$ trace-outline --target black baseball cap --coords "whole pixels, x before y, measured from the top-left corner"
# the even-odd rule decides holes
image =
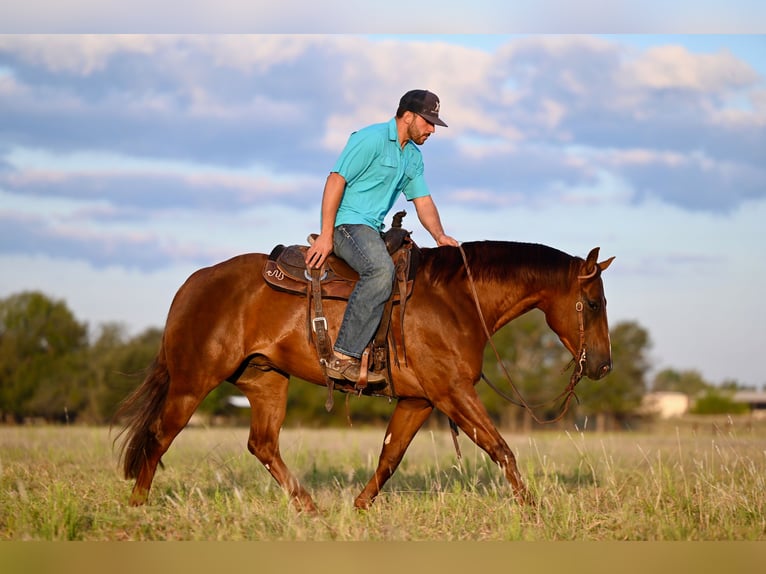
[[[400,100],[399,107],[400,112],[411,111],[419,115],[429,122],[439,126],[448,127],[439,117],[440,105],[440,101],[437,95],[426,90],[411,90],[404,94]]]

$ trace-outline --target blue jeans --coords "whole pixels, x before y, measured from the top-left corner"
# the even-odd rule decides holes
[[[375,334],[380,323],[385,305],[392,292],[394,276],[394,265],[379,231],[363,224],[342,224],[334,229],[334,253],[343,259],[359,274],[360,278],[351,294],[334,348],[338,352],[353,357],[360,358],[364,350]]]

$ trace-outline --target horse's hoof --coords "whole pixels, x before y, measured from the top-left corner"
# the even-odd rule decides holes
[[[299,514],[314,515],[318,515],[319,513],[318,509],[314,503],[310,498],[307,499],[295,498],[293,500],[293,505],[296,510]]]
[[[364,511],[368,510],[371,506],[374,500],[372,499],[359,497],[354,501],[354,506],[357,511]]]
[[[145,504],[148,498],[149,490],[141,488],[134,488],[131,494],[129,501],[129,505],[134,507],[141,506]]]

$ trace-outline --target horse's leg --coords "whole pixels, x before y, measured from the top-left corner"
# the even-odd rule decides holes
[[[279,434],[286,412],[289,377],[281,372],[274,370],[260,373],[254,378],[239,382],[237,385],[247,397],[251,406],[251,428],[248,443],[248,450],[255,455],[289,496],[298,510],[313,513],[318,511],[311,497],[289,470],[280,455],[279,442]]]
[[[469,437],[480,447],[487,452],[490,457],[503,471],[513,490],[515,497],[520,504],[529,504],[533,502],[521,478],[514,454],[492,422],[474,387],[467,385],[458,392],[453,392],[436,402],[435,406],[456,423],[463,431]]]
[[[136,476],[136,480],[129,503],[134,506],[142,505],[146,502],[157,467],[163,455],[168,449],[175,438],[186,425],[194,412],[204,398],[218,383],[213,381],[208,385],[191,385],[181,384],[181,378],[172,378],[169,382],[168,390],[158,418],[148,425],[141,461]]]
[[[406,450],[417,432],[433,410],[433,405],[425,399],[400,399],[395,408],[387,428],[383,446],[376,471],[363,490],[355,500],[354,506],[359,509],[367,509],[371,505],[385,483],[393,474],[400,463]]]

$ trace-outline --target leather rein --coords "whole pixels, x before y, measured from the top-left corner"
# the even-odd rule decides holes
[[[572,397],[578,400],[574,389],[584,375],[584,370],[587,357],[583,314],[584,306],[581,298],[575,305],[575,309],[578,315],[579,337],[579,352],[562,371],[563,374],[572,364],[576,363],[568,385],[560,394],[549,402],[531,406],[527,403],[514,383],[493,341],[482,312],[474,281],[463,247],[459,245],[459,250],[462,256],[473,298],[484,332],[495,355],[497,362],[501,367],[506,378],[513,392],[517,398],[512,397],[500,389],[490,381],[482,370],[481,377],[500,397],[513,404],[525,408],[534,421],[540,424],[550,424],[560,421],[567,413]],[[546,420],[538,419],[532,408],[538,408],[557,401],[563,397],[564,399],[559,414],[552,419]],[[577,277],[581,280],[589,277]]]

